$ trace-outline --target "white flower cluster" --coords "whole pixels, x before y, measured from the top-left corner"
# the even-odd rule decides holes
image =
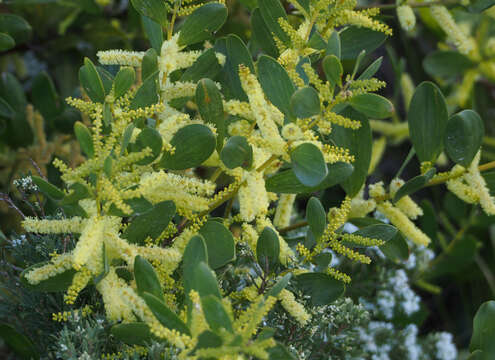
[[[453,337],[451,333],[443,332],[435,334],[436,340],[435,346],[436,350],[436,356],[438,360],[453,360],[457,359],[457,351],[456,347],[453,342]]]
[[[39,191],[38,187],[37,186],[33,181],[31,176],[25,176],[27,177],[20,178],[13,181],[14,186],[15,186],[21,191],[27,193],[31,193]]]
[[[15,239],[14,238],[11,242],[11,245],[14,247],[21,246],[25,241],[26,243],[26,235],[20,235],[19,238]]]

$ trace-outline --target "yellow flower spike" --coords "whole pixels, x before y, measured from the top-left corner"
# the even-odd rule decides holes
[[[83,229],[86,225],[87,220],[77,216],[70,218],[66,219],[54,220],[38,219],[30,217],[26,217],[22,222],[23,228],[28,232],[43,234],[73,233],[81,233]]]
[[[254,220],[258,216],[265,215],[268,209],[269,203],[265,186],[265,182],[262,174],[255,171],[251,173],[246,174],[246,181],[241,186],[238,191],[241,218],[245,221],[250,222]]]
[[[128,286],[123,279],[119,278],[115,272],[115,268],[111,267],[109,273],[97,284],[96,288],[102,296],[105,308],[106,315],[109,320],[118,321],[122,320],[135,321],[135,317],[133,311],[134,310],[126,300],[122,292],[123,289],[127,288],[132,291]]]
[[[398,6],[396,10],[400,25],[401,25],[402,29],[408,32],[412,31],[415,27],[416,23],[416,17],[413,10],[408,4],[404,5]]]
[[[285,227],[289,225],[291,217],[293,205],[297,194],[282,194],[278,203],[273,223],[277,228]]]
[[[264,94],[258,81],[254,75],[250,71],[247,67],[240,65],[239,70],[239,75],[241,80],[241,84],[249,99],[251,107],[255,116],[258,125],[264,138],[270,141],[268,145],[271,152],[276,155],[283,155],[285,152],[285,143],[280,134],[277,126],[272,116],[272,111],[269,106],[264,97]]]
[[[223,102],[224,110],[228,113],[232,115],[239,116],[250,121],[254,121],[256,120],[249,103],[233,99]]]
[[[242,226],[242,241],[248,244],[254,255],[256,255],[256,250],[257,240],[259,236],[256,230],[253,226],[246,223],[242,223],[241,228]]]
[[[279,294],[277,297],[284,309],[293,317],[298,321],[301,326],[305,326],[310,319],[311,319],[311,315],[307,313],[303,305],[297,302],[293,293],[288,290],[284,289]]]
[[[54,276],[62,273],[72,268],[72,256],[69,254],[62,254],[58,256],[51,259],[50,263],[40,267],[34,269],[25,274],[26,280],[32,285],[38,285],[41,281],[46,280]]]
[[[372,174],[382,158],[386,148],[387,143],[386,138],[383,136],[378,139],[374,140],[372,146],[372,151],[369,169],[368,171],[368,175]]]
[[[87,263],[90,258],[101,251],[104,239],[103,234],[105,223],[102,218],[96,217],[88,219],[87,226],[83,230],[79,239],[73,252],[73,267],[78,270]]]
[[[97,55],[99,63],[103,65],[116,65],[127,66],[140,67],[144,56],[145,52],[132,51],[116,50],[108,50],[104,51],[98,51]]]
[[[326,272],[327,274],[331,276],[337,280],[341,281],[345,283],[350,283],[351,281],[351,277],[348,275],[332,267],[329,267]]]
[[[413,220],[417,219],[418,217],[423,215],[423,210],[408,196],[404,196],[394,205],[397,207],[409,218]],[[400,187],[401,187],[406,183],[401,179],[396,178],[391,181],[390,186],[390,196],[393,198]]]
[[[78,295],[87,285],[92,278],[92,274],[87,268],[83,268],[75,274],[71,285],[68,289],[66,295],[64,296],[64,300],[66,304],[74,304],[76,299]]]
[[[446,7],[442,5],[435,5],[430,7],[431,14],[438,24],[447,35],[453,42],[460,52],[467,55],[473,48],[472,44],[466,35],[459,27],[454,20],[452,16]]]
[[[407,216],[399,209],[393,206],[389,201],[386,201],[381,203],[377,204],[377,209],[389,219],[391,223],[404,233],[405,236],[418,245],[428,246],[431,241],[427,235],[425,234],[411,222]]]

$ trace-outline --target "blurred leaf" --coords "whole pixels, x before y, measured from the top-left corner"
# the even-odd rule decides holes
[[[23,18],[17,15],[4,13],[0,15],[0,32],[6,34],[15,40],[16,45],[22,44],[28,41],[31,37],[32,29],[29,23]]]
[[[145,81],[151,76],[158,72],[158,55],[156,50],[152,48],[148,49],[143,57],[142,62],[142,77],[143,81]]]
[[[39,359],[40,356],[37,350],[29,338],[22,334],[16,331],[13,327],[8,324],[0,323],[0,337],[7,345],[17,355],[22,359],[30,360],[33,359]]]
[[[54,185],[37,176],[32,176],[33,181],[42,193],[54,200],[60,200],[64,198],[65,194],[64,192]]]
[[[434,162],[443,150],[443,142],[438,139],[444,139],[448,118],[447,106],[443,95],[438,87],[434,84],[430,82],[422,82],[416,89],[410,103],[408,114],[408,119],[410,136],[417,155],[421,162]]]
[[[430,264],[429,270],[424,272],[423,276],[428,279],[454,273],[458,273],[465,270],[473,261],[478,248],[478,243],[476,238],[471,235],[466,235],[461,238],[454,240],[450,243],[446,251],[435,258]]]
[[[476,65],[466,56],[456,51],[445,51],[439,50],[428,55],[423,61],[423,67],[428,74],[434,77],[456,77]]]
[[[165,168],[175,170],[182,170],[198,166],[208,159],[215,150],[216,144],[216,140],[214,134],[207,126],[199,124],[191,124],[180,129],[173,137],[170,143],[175,149],[174,155],[167,152],[164,153],[160,161],[160,165]]]
[[[330,56],[332,55],[336,56],[340,61],[341,57],[341,42],[339,32],[334,30],[331,34],[327,42],[326,55]]]
[[[56,93],[55,87],[52,80],[48,74],[43,71],[34,78],[32,86],[32,103],[36,108],[42,115],[47,122],[52,119],[61,113],[61,109],[59,105],[57,91]]]
[[[384,253],[386,257],[395,262],[398,262],[407,260],[409,256],[409,249],[406,241],[401,233],[397,232],[395,236],[379,248]]]
[[[5,33],[0,32],[0,51],[6,51],[11,49],[15,47],[15,40],[9,35]]]
[[[473,332],[469,348],[472,353],[476,350],[481,350],[482,354],[478,358],[485,360],[493,359],[495,355],[495,342],[493,341],[495,337],[495,301],[487,301],[480,306],[473,320]]]
[[[131,110],[135,110],[140,108],[144,108],[152,105],[158,103],[159,99],[158,94],[158,83],[157,85],[158,77],[158,71],[146,78],[141,86],[137,91],[134,97],[131,102],[130,107]]]
[[[444,142],[445,142],[445,149],[449,157],[455,162],[465,167],[469,166],[479,150],[482,144],[484,135],[484,125],[482,120],[478,114],[472,110],[463,110],[450,118],[447,124]]]
[[[470,12],[479,13],[495,5],[495,0],[472,0],[467,7]]]
[[[365,80],[370,79],[374,76],[381,66],[383,58],[382,56],[377,59],[364,70],[358,78],[357,80]]]
[[[275,346],[268,349],[267,350],[267,351],[269,355],[269,360],[296,360],[296,358],[282,343],[278,342]]]
[[[190,67],[186,69],[181,78],[181,81],[188,81],[197,82],[201,79],[207,78],[210,79],[214,79],[222,69],[222,67],[219,63],[214,48],[207,50],[200,55],[194,63]]]
[[[270,290],[266,292],[265,297],[266,298],[270,296],[277,297],[280,293],[280,292],[286,288],[292,276],[292,272],[291,274],[290,272],[285,275],[279,280],[277,282]]]
[[[219,30],[226,21],[228,12],[225,5],[218,3],[207,3],[198,8],[190,15],[186,18],[181,28],[178,40],[178,44],[181,46],[185,46],[206,40],[210,38],[211,34]]]

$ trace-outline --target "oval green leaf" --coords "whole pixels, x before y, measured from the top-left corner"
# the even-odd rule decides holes
[[[209,39],[213,33],[220,29],[227,19],[227,9],[225,5],[218,3],[208,3],[196,9],[190,16],[189,14],[180,30],[178,41],[179,46],[186,46]]]
[[[268,272],[272,271],[279,261],[280,245],[278,237],[274,230],[269,227],[265,227],[260,235],[257,242],[256,251],[257,260],[263,271]]]
[[[311,230],[316,239],[319,239],[323,234],[325,230],[326,226],[326,212],[318,198],[314,197],[311,197],[307,204],[306,209],[306,220],[307,220]]]
[[[135,79],[135,70],[131,67],[122,67],[119,71],[115,77],[113,84],[114,90],[114,94],[115,98],[119,98],[127,92],[134,83]]]
[[[320,100],[318,93],[314,88],[307,86],[297,90],[290,98],[290,107],[293,113],[299,118],[308,118],[320,114],[321,109]]]
[[[222,223],[215,221],[209,221],[198,231],[203,237],[205,241],[207,249],[209,266],[213,269],[219,268],[225,265],[235,259],[235,242],[232,234]]]
[[[233,169],[239,166],[243,168],[248,169],[251,167],[253,159],[253,151],[252,147],[248,142],[246,138],[242,136],[231,136],[223,148],[220,154],[220,158],[227,168]]]
[[[309,186],[316,186],[324,180],[328,173],[328,169],[322,153],[318,147],[310,143],[303,143],[295,148],[290,154],[292,166],[297,179],[304,185]]]
[[[379,95],[372,93],[366,93],[351,97],[349,102],[354,109],[364,114],[370,118],[381,119],[391,117],[394,112],[394,107],[392,103],[387,99]]]
[[[77,139],[80,145],[81,149],[86,155],[89,158],[93,158],[94,154],[94,146],[92,136],[90,130],[81,122],[78,121],[74,123],[74,132]]]

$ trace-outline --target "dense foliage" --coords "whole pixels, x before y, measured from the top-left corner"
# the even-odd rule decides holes
[[[0,333],[6,358],[45,359],[401,359],[419,360],[494,359],[495,295],[494,197],[495,189],[493,119],[495,112],[495,5],[494,0],[370,3],[347,0],[244,0],[18,1],[0,5],[0,42],[2,74],[0,81],[0,180],[1,192]]]

